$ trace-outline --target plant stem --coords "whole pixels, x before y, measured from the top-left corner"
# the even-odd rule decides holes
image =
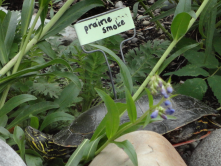
[[[172,36],[161,24],[158,20],[156,22],[157,26],[161,28],[164,33],[166,34],[170,41],[171,40],[172,41],[173,40]],[[149,10],[145,4],[143,3],[144,2],[139,0],[140,3],[143,8],[147,11],[148,11],[148,13],[153,19],[154,17],[154,16],[152,12],[150,11]]]
[[[3,107],[8,94],[10,87],[10,86],[9,84],[3,92],[2,97],[1,95],[0,105],[0,109]]]

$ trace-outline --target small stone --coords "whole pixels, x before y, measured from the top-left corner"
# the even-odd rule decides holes
[[[134,34],[134,31],[132,30],[128,30],[130,31],[125,32],[130,35]]]
[[[163,32],[161,28],[158,32],[158,34],[162,34]]]
[[[123,37],[125,39],[127,39],[129,37],[125,34],[120,34],[122,38]]]
[[[141,24],[145,25],[149,25],[151,23],[148,21],[143,21],[143,23]]]
[[[149,0],[148,3],[151,4],[155,3],[155,0]]]
[[[123,2],[122,1],[118,1],[115,5],[116,8],[120,8],[124,7]]]
[[[161,9],[157,9],[153,12],[157,13],[160,13]]]
[[[130,41],[132,41],[132,43],[136,43],[138,40],[138,38],[134,38]]]
[[[138,20],[142,20],[141,17],[142,19],[143,15],[139,15],[137,18]]]

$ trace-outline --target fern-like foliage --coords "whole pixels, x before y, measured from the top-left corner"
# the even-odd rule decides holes
[[[170,43],[169,41],[165,41],[161,42],[159,40],[155,40],[152,42],[148,41],[146,44],[142,45],[138,48],[133,49],[129,50],[127,54],[125,55],[125,59],[133,80],[134,87],[136,90],[136,85],[140,85],[145,79],[155,65],[163,54],[169,45]],[[123,91],[122,85],[123,85],[122,81],[120,78],[119,73],[116,80],[115,78],[115,82],[117,82],[117,91],[119,92]],[[119,95],[120,98],[125,97],[120,94]]]

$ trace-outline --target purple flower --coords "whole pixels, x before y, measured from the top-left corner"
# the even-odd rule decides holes
[[[159,80],[158,85],[160,88],[161,88],[163,84],[161,80]]]
[[[175,112],[175,110],[171,108],[168,108],[165,112],[166,114],[171,115]]]
[[[167,85],[167,93],[172,93],[173,91],[173,89],[170,84],[168,87]]]
[[[158,114],[159,111],[158,110],[155,110],[153,113],[152,111],[151,118],[156,118]]]
[[[167,106],[171,105],[171,102],[168,100],[167,99],[164,103],[166,107]]]
[[[161,116],[163,119],[167,119],[167,116],[165,114],[161,114]]]
[[[164,87],[165,86],[162,86],[161,90],[161,94],[165,97],[163,98],[168,98],[169,96],[166,91]]]

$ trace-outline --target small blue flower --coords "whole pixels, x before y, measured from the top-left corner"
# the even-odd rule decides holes
[[[171,102],[168,100],[167,99],[164,103],[166,107],[167,106],[171,105]]]
[[[166,114],[171,115],[176,111],[172,108],[168,108],[165,112]]]
[[[158,114],[159,111],[158,110],[155,110],[153,113],[152,111],[151,118],[156,118]]]
[[[159,80],[158,85],[160,88],[161,88],[163,84],[161,80]]]
[[[168,117],[164,114],[161,114],[161,117],[166,120],[167,118]]]
[[[168,98],[169,96],[166,91],[164,87],[165,86],[162,86],[161,90],[161,94],[165,97],[163,98]]]
[[[167,93],[172,93],[173,91],[173,89],[171,85],[168,85],[167,88]]]

